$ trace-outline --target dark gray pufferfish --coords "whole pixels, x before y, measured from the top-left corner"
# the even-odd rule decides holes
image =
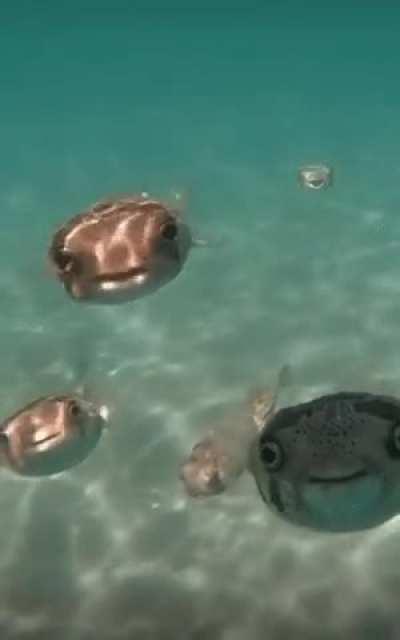
[[[292,523],[321,531],[339,532],[356,531],[377,526],[400,513],[400,401],[396,398],[363,392],[339,392],[279,410],[264,427],[252,447],[250,468],[262,498],[279,516]]]

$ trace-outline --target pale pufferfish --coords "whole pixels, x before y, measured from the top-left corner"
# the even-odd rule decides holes
[[[182,269],[190,249],[194,244],[189,227],[184,221],[179,211],[144,194],[101,201],[95,204],[88,210],[70,219],[54,234],[48,254],[50,265],[70,296],[77,301],[103,303],[119,303],[133,300],[153,292],[176,277]]]
[[[280,371],[275,389],[269,389],[262,391],[256,391],[251,393],[245,406],[240,410],[226,416],[200,441],[194,445],[190,453],[184,460],[180,468],[180,476],[187,494],[191,497],[196,498],[212,496],[223,492],[244,472],[248,465],[251,445],[257,436],[258,430],[263,427],[275,412],[279,393],[282,387],[288,384],[289,374],[289,367],[285,366]]]
[[[360,392],[341,392],[282,409],[268,422],[253,445],[251,455],[251,469],[260,493],[266,504],[287,521],[320,531],[335,532],[357,531],[377,526],[400,513],[400,400],[391,397]]]
[[[56,474],[69,469],[86,459],[98,443],[108,418],[108,409],[104,406],[98,406],[76,395],[55,395],[40,398],[32,402],[4,421],[0,426],[0,458],[2,466],[22,476],[46,476]]]

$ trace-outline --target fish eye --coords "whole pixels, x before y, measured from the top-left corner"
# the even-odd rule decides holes
[[[283,454],[281,446],[274,440],[269,439],[260,442],[260,456],[262,461],[269,471],[276,471],[280,469],[283,463]]]
[[[68,408],[70,416],[74,418],[77,418],[82,415],[82,410],[78,403],[75,401],[71,401]]]
[[[73,258],[71,254],[62,247],[57,247],[53,249],[52,255],[53,259],[57,266],[63,271],[65,271],[71,268],[73,263]]]
[[[161,234],[164,239],[170,240],[174,240],[177,236],[178,230],[177,225],[173,222],[166,222],[161,228]]]

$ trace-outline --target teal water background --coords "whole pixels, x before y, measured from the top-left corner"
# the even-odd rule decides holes
[[[214,416],[243,398],[254,385],[271,384],[282,362],[292,365],[294,382],[284,402],[294,402],[339,389],[364,389],[399,394],[400,244],[400,91],[398,82],[400,9],[368,6],[285,2],[247,8],[161,8],[147,9],[77,3],[66,8],[31,3],[0,10],[1,106],[0,200],[2,220],[0,263],[1,413],[4,417],[37,396],[87,383],[95,395],[112,407],[111,427],[94,454],[81,466],[52,480],[20,480],[2,472],[0,546],[0,639],[193,640],[399,638],[398,606],[400,529],[396,520],[370,533],[325,537],[289,527],[266,512],[250,477],[243,477],[228,495],[201,503],[187,501],[178,478],[179,463],[195,441],[206,433]],[[134,304],[111,308],[74,305],[47,272],[45,259],[49,238],[59,223],[103,196],[145,190],[164,198],[176,189],[187,194],[189,219],[198,237],[208,239],[210,247],[193,251],[181,276],[155,294]],[[303,192],[295,181],[298,166],[323,161],[335,167],[335,186],[324,192]]]

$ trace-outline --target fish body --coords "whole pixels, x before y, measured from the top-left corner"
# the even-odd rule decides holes
[[[75,395],[59,395],[39,398],[24,407],[4,421],[0,426],[0,448],[3,466],[22,476],[43,476],[52,475],[67,470],[85,460],[96,446],[100,438],[108,416],[105,407],[99,407]]]
[[[287,366],[280,371],[275,389],[268,389],[251,393],[245,405],[238,410],[224,416],[209,432],[203,439],[194,445],[190,453],[184,460],[180,469],[180,476],[187,494],[192,497],[207,497],[224,492],[248,467],[251,448],[260,428],[268,422],[268,418],[274,414],[279,391],[286,382]]]
[[[333,182],[333,169],[326,165],[308,165],[300,168],[298,172],[298,180],[300,185],[305,189],[318,190],[324,190],[331,186]]]
[[[48,256],[53,271],[71,298],[83,302],[106,303],[120,303],[136,299],[155,291],[176,277],[182,269],[192,245],[190,229],[177,210],[145,194],[103,201],[92,206],[89,210],[74,217],[57,230],[51,241]]]
[[[287,521],[317,530],[337,532],[367,529],[378,525],[400,513],[400,402],[397,398],[361,392],[341,392],[323,396],[308,402],[280,409],[264,427],[252,446],[250,467],[261,495],[266,504]]]

